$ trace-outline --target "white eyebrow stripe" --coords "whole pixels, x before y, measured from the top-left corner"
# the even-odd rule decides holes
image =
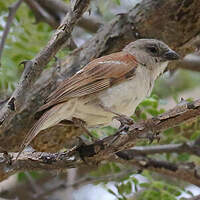
[[[78,74],[82,72],[84,70],[82,69],[81,69],[77,72],[75,73]]]
[[[108,60],[110,61],[101,61],[97,63],[100,64],[119,64],[117,65],[126,64],[124,62],[120,61]],[[77,74],[81,73],[84,69],[85,68],[82,69],[75,73]]]
[[[108,61],[103,61],[97,62],[100,64],[124,64],[124,62],[118,61],[110,60]]]

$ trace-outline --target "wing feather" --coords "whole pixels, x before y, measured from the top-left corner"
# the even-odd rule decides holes
[[[55,105],[66,101],[72,98],[79,97],[87,95],[101,91],[123,80],[127,79],[129,72],[131,72],[131,76],[134,76],[134,72],[137,66],[137,62],[134,56],[125,52],[118,52],[96,59],[88,64],[87,66],[78,72],[70,78],[62,82],[54,92],[46,99],[45,104],[37,111],[40,112],[49,108]]]
[[[44,125],[54,113],[58,112],[61,107],[63,102],[67,101],[72,98],[80,97],[101,91],[112,86],[113,85],[118,83],[124,80],[126,80],[134,76],[137,66],[137,62],[134,56],[129,54],[125,52],[118,53],[114,53],[97,59],[91,62],[82,70],[81,70],[76,74],[70,78],[62,82],[56,90],[47,98],[46,103],[37,111],[43,115],[39,119],[30,130],[26,136],[22,144],[19,152],[16,159],[17,159],[23,150],[36,136],[40,131]]]

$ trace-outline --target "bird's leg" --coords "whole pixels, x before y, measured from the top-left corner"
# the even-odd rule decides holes
[[[149,130],[149,131],[141,135],[138,135],[138,138],[141,139],[148,139],[150,144],[155,140],[157,140],[158,144],[160,140],[161,139],[159,135],[160,133],[161,132],[157,132],[153,130]]]
[[[115,119],[119,121],[121,125],[120,124],[120,129],[124,127],[126,125],[132,125],[134,124],[134,120],[130,117],[127,116],[113,111],[109,108],[106,107],[101,104],[100,105],[101,107],[104,111],[112,113],[115,115],[117,115],[112,118]]]
[[[87,128],[86,126],[86,122],[78,118],[73,117],[72,120],[74,124],[74,125],[79,127],[91,138],[93,142],[96,142],[97,140],[91,133]]]

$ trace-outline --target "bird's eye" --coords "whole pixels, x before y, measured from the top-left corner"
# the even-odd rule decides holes
[[[153,46],[149,46],[151,47],[148,47],[148,50],[152,53],[154,54],[158,52],[157,48]]]

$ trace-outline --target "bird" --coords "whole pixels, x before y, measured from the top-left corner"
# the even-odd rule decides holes
[[[179,55],[166,44],[160,40],[154,39],[139,39],[130,43],[123,48],[122,51],[110,54],[93,60],[71,77],[62,81],[52,93],[46,98],[44,105],[41,106],[37,112],[40,116],[36,122],[25,137],[22,143],[16,159],[17,159],[22,152],[39,133],[40,131],[56,125],[66,120],[69,122],[77,124],[88,129],[99,127],[103,127],[111,124],[113,119],[117,114],[129,117],[134,114],[136,108],[140,102],[150,95],[154,85],[155,80],[164,72],[169,62],[175,60],[179,59]]]

